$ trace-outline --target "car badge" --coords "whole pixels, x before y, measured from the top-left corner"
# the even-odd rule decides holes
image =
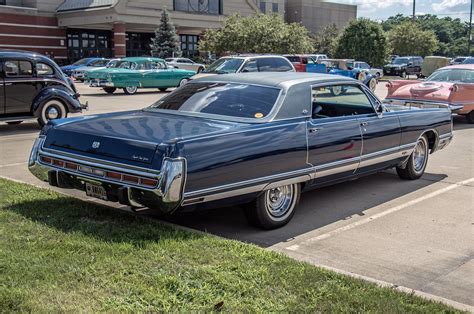
[[[97,141],[94,141],[92,144],[92,148],[97,149],[99,148],[101,143]]]

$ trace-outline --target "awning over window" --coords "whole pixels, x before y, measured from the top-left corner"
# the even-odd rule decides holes
[[[119,0],[66,0],[57,8],[57,12],[61,12],[70,11],[80,10],[92,8],[108,7],[112,7]]]

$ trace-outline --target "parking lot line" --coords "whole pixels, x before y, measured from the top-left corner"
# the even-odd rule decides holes
[[[284,249],[292,251],[297,251],[301,245],[307,244],[326,239],[346,231],[353,229],[357,227],[368,223],[393,213],[414,205],[452,190],[459,187],[464,186],[474,182],[474,178],[470,178],[456,183],[452,183],[447,186],[443,188],[420,197],[389,209],[380,213],[373,215],[369,217],[352,223],[347,225],[328,232],[315,237],[310,238],[304,241],[299,244],[289,246]]]

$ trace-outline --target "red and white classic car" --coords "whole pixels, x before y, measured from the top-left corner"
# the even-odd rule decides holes
[[[465,115],[469,123],[474,123],[474,64],[461,64],[441,68],[436,71],[424,81],[410,80],[403,80],[389,81],[387,85],[388,89],[388,94],[386,98],[386,102],[394,104],[420,106],[424,107],[446,105],[450,107],[452,111],[460,115]]]

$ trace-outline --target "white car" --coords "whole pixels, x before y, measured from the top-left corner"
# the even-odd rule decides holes
[[[354,63],[354,68],[364,69],[374,76],[375,76],[377,80],[383,77],[383,70],[378,68],[372,68],[368,63],[361,61],[357,61],[355,62]]]
[[[325,60],[329,59],[328,58],[326,54],[310,54],[306,56],[311,57],[317,64],[320,61]]]
[[[202,72],[205,68],[204,64],[197,63],[187,58],[166,58],[165,61],[171,66],[181,69],[194,71],[198,73]]]
[[[93,71],[106,68],[113,67],[117,61],[121,60],[119,59],[102,59],[96,61],[89,66],[83,66],[76,69],[72,71],[72,77],[76,80],[84,82],[85,80],[85,76],[86,72]]]

